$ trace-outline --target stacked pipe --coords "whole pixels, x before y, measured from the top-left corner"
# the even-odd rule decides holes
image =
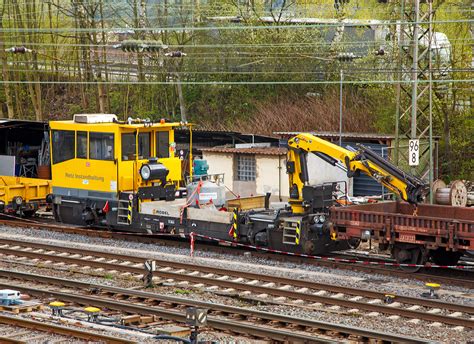
[[[464,182],[460,180],[456,180],[447,185],[443,181],[438,179],[433,183],[432,187],[432,191],[434,195],[434,200],[436,204],[456,206],[464,207],[468,205],[468,191],[466,186]]]

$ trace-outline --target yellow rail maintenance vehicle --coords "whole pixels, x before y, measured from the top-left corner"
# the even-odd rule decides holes
[[[143,202],[159,200],[173,201],[180,194],[179,187],[182,181],[181,159],[175,155],[174,128],[183,125],[178,122],[168,122],[161,120],[157,124],[148,120],[130,119],[124,122],[119,121],[115,115],[103,114],[81,114],[74,116],[73,120],[63,121],[50,121],[50,128],[53,212],[57,221],[85,225],[103,225],[113,228],[131,225],[133,216],[139,209]]]

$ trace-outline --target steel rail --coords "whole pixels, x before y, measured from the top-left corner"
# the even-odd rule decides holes
[[[175,305],[182,305],[199,307],[211,310],[211,313],[226,314],[237,314],[243,317],[260,319],[282,324],[292,324],[303,327],[321,330],[353,336],[357,336],[363,339],[374,339],[392,342],[408,342],[423,343],[428,342],[420,339],[375,331],[367,329],[343,325],[331,324],[324,322],[300,318],[296,319],[289,316],[255,310],[248,309],[220,304],[194,300],[159,294],[104,285],[94,284],[47,276],[17,272],[6,270],[0,270],[0,276],[7,278],[43,283],[78,289],[99,291],[104,294],[127,296],[131,298]]]
[[[18,339],[9,338],[4,336],[0,336],[0,343],[11,344],[27,344],[27,342],[26,341],[16,340]]]
[[[390,306],[336,298],[306,293],[298,291],[287,290],[264,286],[254,285],[235,281],[231,281],[187,274],[182,274],[174,272],[158,270],[153,272],[153,275],[160,278],[191,282],[199,284],[210,285],[215,285],[236,290],[251,291],[256,293],[303,300],[310,302],[328,304],[354,309],[359,309],[371,312],[377,312],[385,314],[397,315],[410,318],[414,318],[469,328],[474,328],[474,320],[447,316],[402,308],[390,307]],[[92,260],[83,259],[91,251],[82,250],[83,258],[76,258],[43,253],[3,248],[0,247],[0,252],[6,255],[23,256],[35,259],[64,262],[65,263],[100,268],[110,270],[129,272],[134,274],[141,275],[145,272],[144,268]],[[94,251],[96,257],[115,257],[111,253],[101,254],[101,252]],[[469,313],[473,313],[473,307],[468,307]],[[115,259],[123,259],[116,256]],[[246,273],[240,272],[241,276]],[[195,266],[197,270],[200,266]],[[441,307],[441,302],[437,308]]]
[[[474,308],[470,306],[439,301],[429,299],[409,297],[395,294],[389,292],[385,293],[364,289],[346,287],[316,282],[255,273],[244,271],[212,267],[190,263],[186,263],[157,259],[153,259],[157,266],[161,266],[215,274],[227,276],[241,277],[250,280],[257,280],[269,283],[277,283],[283,285],[290,285],[295,287],[322,290],[330,292],[339,293],[376,299],[384,299],[387,294],[394,295],[396,300],[401,303],[416,305],[435,308],[440,308],[452,311],[468,313],[474,313]],[[16,246],[26,246],[49,251],[53,251],[64,250],[64,252],[79,254],[82,256],[94,256],[133,262],[136,263],[142,263],[149,258],[137,256],[92,250],[88,250],[47,244],[26,242],[17,240],[7,239],[0,238],[0,244],[6,244]],[[0,254],[4,248],[0,246]],[[142,269],[141,273],[145,272]]]
[[[122,300],[116,301],[93,296],[88,296],[75,294],[21,286],[15,286],[16,290],[40,297],[53,297],[59,300],[84,305],[91,305],[102,308],[117,310],[125,313],[153,315],[163,319],[169,320],[181,323],[186,323],[186,315],[181,312],[162,308],[133,304]],[[275,329],[226,319],[222,320],[216,317],[210,316],[207,320],[208,325],[214,329],[227,331],[264,338],[272,338],[273,340],[312,343],[337,343],[337,341],[329,340],[322,338],[316,338],[315,335],[310,335],[295,333],[291,329],[288,331]],[[11,287],[11,285],[6,283],[0,283],[0,287]]]
[[[112,344],[122,344],[137,343],[137,342],[106,335],[94,332],[90,332],[69,327],[61,326],[53,324],[41,322],[23,318],[4,315],[5,314],[0,314],[0,323],[8,325],[15,326],[37,330],[37,331],[53,333],[86,340],[95,341],[103,341]]]
[[[403,278],[410,278],[425,281],[429,281],[434,279],[439,283],[457,286],[462,286],[471,287],[474,282],[472,278],[467,279],[454,277],[440,276],[435,273],[417,273],[407,272],[400,269],[378,266],[354,264],[339,262],[333,262],[325,260],[319,260],[307,259],[303,257],[282,255],[266,252],[252,251],[253,257],[265,258],[269,258],[279,261],[290,261],[299,264],[305,264],[370,273],[376,273],[391,276],[395,276]],[[151,235],[144,233],[116,232],[112,232],[104,230],[98,230],[70,225],[67,226],[48,223],[30,222],[22,222],[21,219],[15,221],[0,219],[0,224],[16,227],[29,228],[35,228],[41,230],[46,229],[70,234],[83,235],[91,237],[98,237],[110,239],[132,241],[144,243],[152,243],[184,248],[190,246],[183,241],[171,240],[180,238],[179,236],[167,237],[159,234]],[[222,253],[238,255],[242,251],[234,247],[218,246],[196,242],[196,249],[207,251],[218,251]],[[448,270],[458,273],[469,273],[468,271]]]

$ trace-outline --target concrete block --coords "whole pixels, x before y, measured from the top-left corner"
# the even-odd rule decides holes
[[[331,295],[331,299],[332,298],[340,299],[343,298],[345,294],[341,293],[336,293],[338,294]]]

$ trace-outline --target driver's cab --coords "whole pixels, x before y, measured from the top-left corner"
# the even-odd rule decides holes
[[[81,198],[110,200],[119,198],[119,194],[125,192],[136,194],[141,192],[143,199],[160,199],[165,198],[162,192],[157,193],[155,187],[167,188],[169,194],[166,198],[171,195],[171,190],[176,190],[182,180],[181,160],[175,155],[174,128],[182,124],[178,122],[167,122],[163,120],[157,123],[148,120],[132,119],[122,122],[118,120],[116,115],[102,114],[81,114],[68,121],[50,121],[52,164],[53,194]]]

